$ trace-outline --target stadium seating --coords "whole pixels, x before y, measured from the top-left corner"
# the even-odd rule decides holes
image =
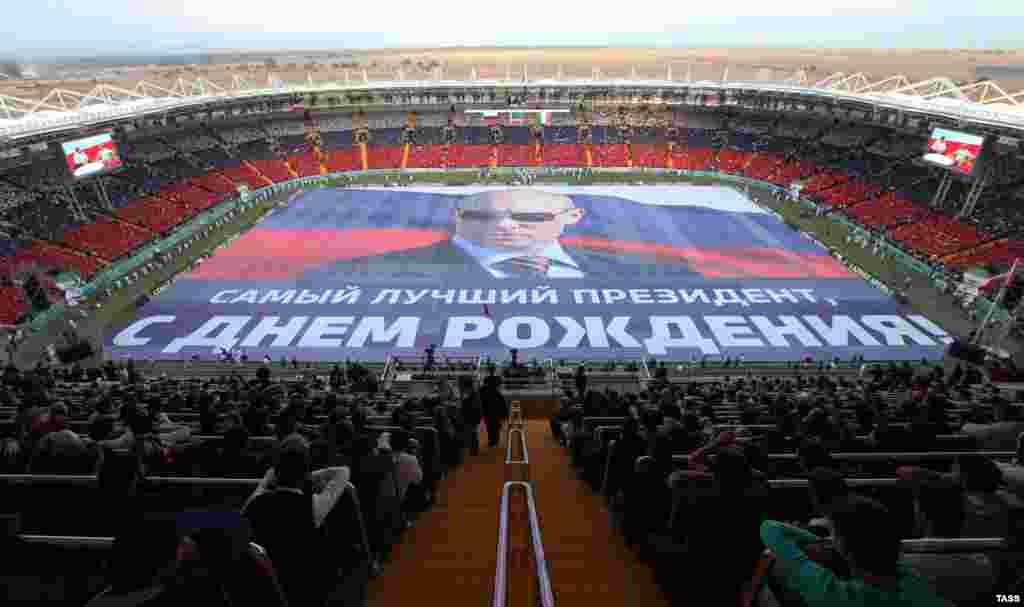
[[[29,247],[19,250],[15,257],[15,263],[37,263],[47,268],[62,270],[70,270],[76,272],[84,278],[91,278],[103,265],[97,257],[81,253],[76,253],[54,245],[40,241],[35,241]]]
[[[930,256],[940,256],[949,255],[977,245],[988,239],[988,235],[980,232],[975,228],[944,216],[934,215],[927,220],[903,225],[889,231],[889,237],[917,251]]]
[[[247,164],[243,162],[242,164],[232,167],[226,167],[221,171],[226,177],[237,184],[246,186],[252,190],[259,189],[268,185],[267,181]]]
[[[862,224],[870,227],[883,229],[907,223],[915,222],[932,215],[928,209],[915,204],[901,197],[897,194],[891,192],[885,194],[874,200],[859,204],[847,210],[847,214]]]
[[[23,315],[30,311],[30,307],[24,296],[21,288],[16,286],[0,286],[0,325],[16,325]]]
[[[575,144],[559,143],[549,144],[544,145],[544,159],[545,165],[552,166],[574,167],[585,166],[583,159],[583,150],[582,146]]]
[[[352,148],[346,148],[328,151],[325,161],[326,166],[330,172],[343,172],[361,169],[358,151]],[[439,163],[439,150],[437,155]],[[430,166],[439,166],[435,164]]]
[[[942,258],[942,262],[949,267],[965,270],[987,264],[995,264],[999,266],[1010,266],[1017,258],[1024,258],[1024,241],[1019,240],[999,239],[976,247],[966,252],[949,255]]]
[[[498,157],[499,165],[510,166],[527,166],[531,165],[531,159],[533,152],[533,146],[528,144],[510,144],[506,143],[499,146],[499,155]]]
[[[152,233],[133,225],[102,217],[91,223],[82,224],[64,233],[64,243],[70,247],[95,256],[107,261],[115,261],[126,255],[153,237]]]
[[[369,168],[374,169],[395,169],[399,167],[401,162],[401,148],[394,146],[386,146],[374,144],[369,146],[368,153],[368,160]]]
[[[432,496],[420,502],[395,498],[396,466],[387,444],[400,431],[415,436],[426,496],[435,495],[443,478],[457,467],[495,466],[477,457],[463,461],[466,444],[448,425],[461,423],[457,401],[406,401],[356,390],[326,363],[310,366],[204,361],[187,368],[171,362],[146,369],[110,362],[101,369],[41,369],[52,386],[43,407],[19,412],[35,430],[33,437],[0,436],[5,454],[0,484],[8,501],[21,515],[19,541],[6,544],[16,564],[36,554],[28,570],[45,562],[62,576],[36,603],[80,604],[100,590],[94,564],[120,529],[128,505],[145,512],[236,512],[273,460],[279,440],[293,431],[308,436],[314,468],[329,464],[332,424],[347,437],[335,446],[352,473],[341,509],[337,541],[327,544],[341,553],[319,551],[318,558],[346,557],[338,578],[342,584],[365,585],[370,570],[390,576],[389,555],[400,562],[424,535],[404,532],[410,520],[433,504]],[[703,484],[729,472],[715,463],[734,447],[753,471],[750,499],[762,500],[758,518],[794,521],[815,530],[821,506],[813,488],[825,467],[851,490],[883,502],[904,534],[915,538],[913,478],[961,470],[995,470],[1009,478],[1020,467],[1005,463],[1015,451],[979,449],[971,435],[955,433],[964,422],[990,424],[994,398],[1015,398],[1015,393],[980,384],[980,375],[946,376],[940,367],[892,366],[861,378],[856,368],[783,370],[776,376],[759,375],[756,367],[708,368],[702,376],[655,366],[655,381],[631,395],[598,389],[602,382],[639,383],[638,373],[611,361],[588,365],[593,389],[581,399],[568,398],[550,426],[568,456],[556,459],[533,430],[530,455],[539,479],[551,477],[548,487],[570,494],[580,481],[606,500],[613,528],[655,571],[655,580],[675,601],[698,582],[689,576],[680,594],[678,561],[664,562],[661,548],[684,537],[689,509],[715,494]],[[159,426],[164,449],[144,454],[146,478],[129,498],[115,473],[127,454],[107,452],[99,475],[90,474],[97,454],[88,448],[56,457],[28,444],[60,429],[104,440],[137,423],[140,415]],[[979,489],[968,483],[963,491],[986,505],[984,521],[995,530],[972,556],[975,562],[1005,562],[1006,573],[1019,569],[1020,556],[1005,550],[1017,540],[1008,524],[1000,535],[1002,516],[1020,505],[1011,488]],[[954,567],[932,547],[940,568],[928,578],[941,593],[989,597],[997,581]],[[12,562],[0,575],[6,590],[20,597],[40,592],[39,583]],[[559,526],[544,527],[555,573],[571,538]],[[280,386],[290,404],[277,416],[265,406],[279,396],[259,396],[265,378]],[[20,377],[35,371],[9,371],[5,380],[17,399],[24,396]],[[586,558],[611,558],[617,567],[625,553],[609,544]],[[921,552],[933,539],[904,542],[904,558]],[[74,543],[93,546],[89,554],[74,555],[54,547]],[[571,363],[560,363],[554,373],[571,385],[574,381]],[[585,494],[561,502],[589,514],[580,504],[595,497]],[[719,533],[736,520],[699,520]],[[410,368],[413,374],[448,374],[458,370]],[[587,518],[584,523],[592,535],[607,519]],[[964,533],[981,519],[969,512]],[[13,418],[19,411],[0,403],[1,412]],[[703,447],[719,450],[720,455],[702,456]],[[55,420],[59,405],[68,409],[61,421]],[[386,445],[377,453],[360,445]],[[438,525],[433,516],[416,524]],[[47,546],[44,552],[29,550],[28,545]],[[552,468],[552,459],[573,469]],[[337,408],[343,398],[352,408]],[[992,577],[1005,570],[991,566]],[[235,392],[251,397],[235,401]],[[455,483],[440,490],[458,491]]]
[[[317,176],[321,174],[320,163],[310,150],[306,152],[288,157],[288,163],[300,177],[306,177]],[[274,182],[279,180],[271,178]]]
[[[116,215],[123,220],[145,226],[154,232],[160,234],[165,234],[180,223],[184,218],[183,208],[174,202],[161,198],[151,197],[139,200],[117,210]]]
[[[191,179],[191,183],[199,187],[223,196],[232,195],[236,193],[235,185],[221,172],[215,172]]]
[[[632,159],[633,166],[732,173],[783,186],[802,179],[804,195],[868,228],[883,230],[915,256],[948,258],[955,270],[988,263],[1005,266],[1021,253],[1011,204],[985,202],[992,209],[967,222],[950,218],[924,206],[936,184],[927,171],[913,165],[893,163],[898,142],[879,143],[889,156],[840,159],[841,149],[859,146],[870,134],[849,128],[831,133],[831,145],[816,149],[803,143],[818,131],[803,123],[731,120],[728,133],[703,116],[682,130],[669,158],[660,128],[638,128],[631,149],[622,142],[619,127],[597,124],[591,126],[593,166],[622,167]],[[163,234],[235,193],[239,184],[255,189],[294,178],[320,175],[322,165],[329,173],[361,169],[361,152],[352,143],[351,122],[348,117],[336,117],[321,128],[324,156],[319,163],[305,141],[305,126],[298,120],[269,121],[263,128],[244,126],[215,129],[215,134],[199,132],[155,140],[136,137],[124,143],[125,166],[117,175],[100,177],[118,219]],[[40,211],[31,218],[38,234],[80,250],[95,251],[101,259],[119,258],[147,240],[150,235],[117,221],[100,220],[95,227],[70,227],[66,209],[36,202]],[[538,161],[527,127],[503,127],[505,142],[498,148],[497,163],[506,166],[586,167],[585,148],[576,143],[577,127],[567,120],[544,129],[543,161]],[[371,169],[399,168],[404,152],[400,144],[405,115],[376,117],[367,157]],[[14,170],[0,186],[0,206],[12,207],[45,195],[59,175],[50,166]],[[493,151],[488,126],[465,126],[457,128],[457,143],[448,147],[447,166],[478,167],[491,164]],[[425,115],[406,160],[408,168],[429,168],[442,166],[441,127],[427,125],[431,115]],[[67,254],[49,249],[43,254],[49,264]],[[83,201],[101,203],[93,191],[82,191]],[[90,273],[93,263],[74,260],[75,267]],[[295,151],[287,160],[280,153]]]

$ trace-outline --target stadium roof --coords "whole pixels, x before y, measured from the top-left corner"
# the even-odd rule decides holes
[[[673,79],[671,68],[661,80],[621,79],[603,79],[595,68],[593,79],[562,79],[418,80],[401,79],[374,81],[366,77],[351,80],[346,70],[344,82],[324,81],[315,82],[311,73],[304,82],[286,83],[269,73],[266,83],[253,84],[236,75],[230,83],[219,84],[203,78],[191,80],[181,78],[169,89],[142,80],[130,90],[102,83],[86,93],[56,88],[37,101],[0,94],[0,136],[13,139],[59,129],[70,128],[217,101],[227,101],[277,94],[351,90],[356,91],[454,87],[477,88],[538,86],[542,87],[607,88],[624,87],[660,89],[695,86],[712,89],[756,89],[863,102],[999,127],[1024,130],[1024,91],[1009,93],[992,80],[961,85],[943,76],[915,82],[899,75],[873,81],[863,73],[835,73],[813,82],[803,70],[782,81],[728,81],[726,72],[720,81],[698,81]]]

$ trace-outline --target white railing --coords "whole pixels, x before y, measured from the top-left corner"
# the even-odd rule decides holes
[[[506,456],[505,465],[529,465],[529,460],[525,432],[521,427],[510,427],[507,434]],[[521,457],[517,459],[514,458],[513,451],[513,444],[514,446],[513,436],[518,436],[521,453]]]
[[[492,607],[506,607],[508,579],[509,517],[509,500],[512,489],[523,489],[526,495],[532,545],[535,560],[537,580],[539,585],[541,607],[554,607],[555,603],[544,553],[536,507],[530,483],[521,481],[510,481],[505,483],[502,491],[495,585]]]

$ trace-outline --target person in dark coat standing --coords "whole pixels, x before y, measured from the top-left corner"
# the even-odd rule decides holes
[[[496,447],[499,443],[502,423],[509,416],[509,409],[507,401],[498,388],[498,382],[488,381],[481,392],[481,398],[485,423],[487,430],[489,447]]]
[[[574,378],[577,395],[578,393],[581,399],[586,396],[586,392],[588,380],[586,373],[586,364],[581,364],[576,367]]]
[[[464,443],[470,451],[471,456],[479,454],[479,441],[478,428],[483,415],[483,409],[480,392],[476,390],[473,379],[463,375],[460,379],[460,389],[461,405],[460,410],[464,432]]]

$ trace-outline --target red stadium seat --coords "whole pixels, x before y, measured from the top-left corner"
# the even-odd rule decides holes
[[[899,224],[921,220],[930,214],[929,210],[900,197],[896,194],[889,192],[876,199],[846,210],[846,214],[867,226],[882,229],[891,227]]]
[[[68,270],[76,272],[84,278],[92,278],[102,266],[98,258],[82,253],[72,252],[54,245],[40,241],[35,241],[28,249],[18,252],[15,256],[15,263],[37,263],[42,266],[61,270]]]
[[[411,145],[409,156],[407,163],[407,168],[436,168],[441,166],[442,157],[440,145],[420,145]]]
[[[889,232],[889,237],[915,250],[930,256],[942,256],[952,254],[980,244],[991,237],[971,226],[941,215],[932,214],[928,219],[899,226]]]
[[[585,166],[583,159],[583,151],[582,146],[575,144],[548,144],[544,146],[544,164],[548,166],[563,166],[574,167]]]
[[[127,206],[117,210],[116,215],[123,220],[137,224],[144,225],[156,233],[163,234],[168,232],[184,220],[183,207],[169,200],[156,197],[149,197],[131,203]]]
[[[308,151],[303,153],[289,156],[288,163],[295,172],[301,177],[308,177],[319,176],[321,172],[320,164],[312,151]]]
[[[961,270],[965,270],[985,264],[993,264],[999,266],[1010,266],[1017,258],[1024,258],[1024,241],[1005,239],[999,239],[981,245],[966,251],[944,257],[940,260],[947,266]]]
[[[368,163],[370,169],[396,169],[400,167],[401,157],[402,151],[400,146],[392,146],[372,145],[368,147]]]
[[[229,179],[237,185],[245,185],[252,190],[260,189],[268,185],[254,170],[244,164],[235,167],[227,168],[223,169],[223,174]]]
[[[503,144],[499,146],[499,164],[503,166],[527,166],[531,165],[531,156],[533,152],[533,145],[521,145]]]
[[[342,172],[360,170],[360,165],[359,150],[356,148],[344,148],[329,151],[324,161],[327,167],[330,172]],[[438,158],[440,153],[438,150]]]
[[[235,185],[219,171],[215,171],[189,180],[192,184],[210,191],[224,195],[232,195],[236,193]]]
[[[12,286],[0,287],[0,325],[13,325],[17,323],[20,318],[30,310],[29,306],[20,287]]]
[[[103,259],[110,261],[116,260],[126,255],[142,244],[151,239],[153,235],[149,232],[130,224],[122,223],[106,218],[101,218],[93,223],[83,224],[65,232],[63,238],[64,243],[77,250],[93,254]]]
[[[277,160],[255,159],[248,162],[260,173],[275,183],[290,180],[293,176],[288,167],[283,161]],[[319,168],[317,168],[317,174],[319,174]]]

